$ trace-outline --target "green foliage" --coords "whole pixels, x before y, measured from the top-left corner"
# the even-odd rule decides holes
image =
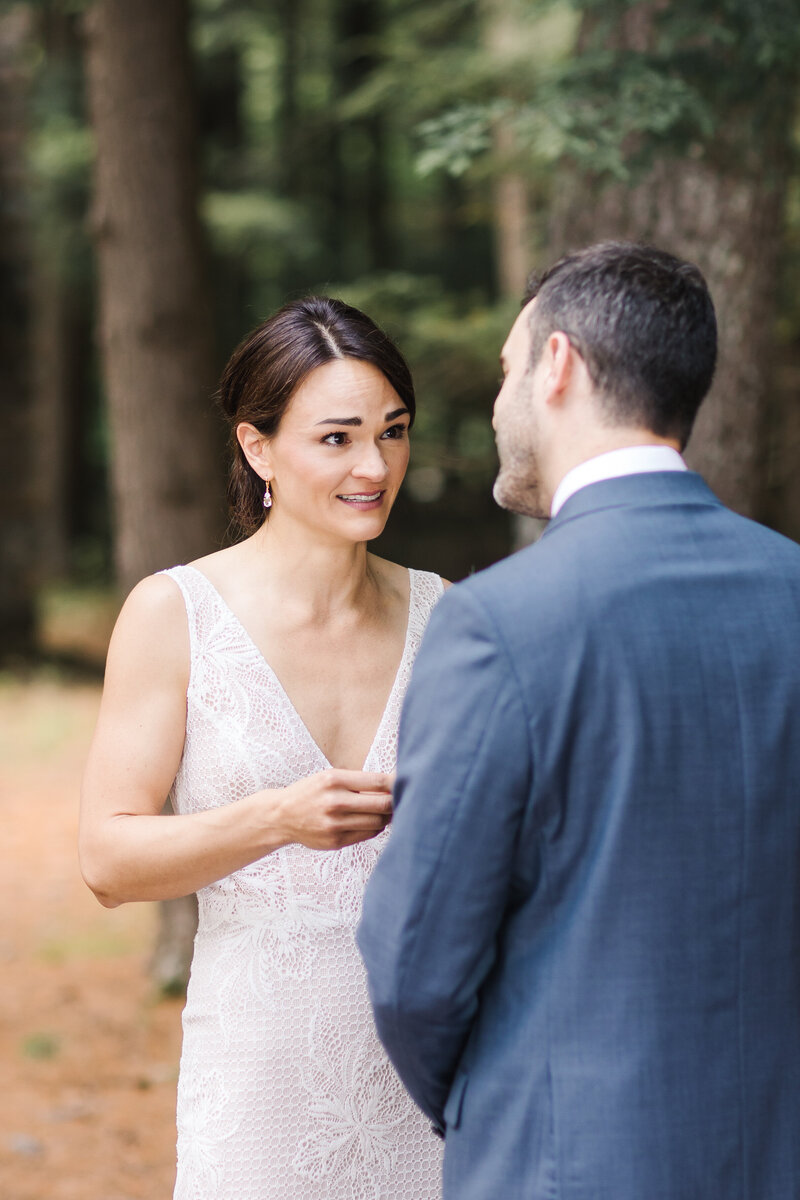
[[[449,110],[439,117],[422,122],[417,131],[426,148],[419,154],[417,163],[420,174],[426,175],[443,168],[455,177],[465,173],[477,157],[491,149],[493,124],[508,111],[508,103],[498,100],[487,104],[465,104]]]
[[[82,83],[78,65],[71,52],[78,46],[54,42],[48,19],[52,5],[42,4],[42,22],[36,30],[37,36],[33,43],[31,82],[31,128],[28,144],[28,164],[31,186],[33,229],[42,252],[57,257],[56,270],[63,273],[72,282],[84,279],[88,272],[89,246],[85,219],[89,203],[90,171],[93,155],[93,144],[83,108]],[[63,15],[74,10],[56,6],[69,36],[77,36],[75,23]]]
[[[269,277],[275,274],[285,257],[284,248],[287,240],[296,244],[299,253],[311,251],[308,242],[310,233],[304,212],[288,200],[257,189],[238,189],[234,191],[207,191],[202,199],[201,210],[213,247],[220,255],[245,260],[253,274]]]
[[[592,41],[602,40],[632,10],[649,7],[655,16],[655,51],[664,57],[690,50],[709,67],[716,62],[715,75],[722,76],[733,62],[748,66],[758,74],[779,69],[797,73],[797,52],[800,45],[800,25],[796,0],[716,0],[711,4],[703,0],[683,0],[678,4],[674,3],[642,5],[641,0],[571,0],[575,8],[597,21]],[[739,77],[727,81],[750,92],[758,80]]]
[[[24,1056],[32,1060],[45,1061],[56,1058],[60,1051],[60,1042],[58,1038],[48,1032],[38,1032],[30,1035],[24,1040],[21,1048]]]
[[[639,0],[572,0],[571,9],[580,20],[581,54],[548,53],[539,42],[530,64],[515,80],[519,59],[504,62],[504,74],[496,77],[493,97],[478,103],[460,101],[419,126],[424,146],[418,161],[423,172],[441,168],[460,175],[491,148],[491,130],[499,115],[514,130],[528,173],[534,176],[564,161],[593,174],[628,181],[647,168],[657,155],[685,153],[690,147],[734,159],[751,137],[763,137],[772,121],[790,119],[795,110],[800,61],[800,25],[796,0],[772,0],[754,5],[750,0],[730,0],[710,6],[702,0],[682,0],[681,4],[643,3]],[[541,0],[530,8],[552,18],[568,6]],[[519,78],[526,94],[520,97]]]
[[[499,377],[498,355],[517,311],[513,304],[485,305],[476,297],[456,297],[446,292],[436,277],[421,277],[399,272],[361,279],[332,289],[344,299],[370,313],[397,341],[409,362],[415,382],[418,410],[414,433],[414,462],[422,466],[436,465],[455,476],[485,485],[492,479],[496,468],[496,455],[490,417]]]
[[[496,466],[489,416],[496,388],[498,355],[516,307],[496,302],[493,183],[511,171],[527,180],[534,227],[544,228],[555,169],[569,163],[585,174],[632,182],[658,158],[675,154],[712,155],[735,166],[750,145],[795,118],[800,50],[797,0],[646,0],[371,0],[277,0],[266,6],[247,0],[191,0],[191,41],[197,76],[202,215],[211,250],[221,359],[244,333],[288,297],[316,290],[341,294],[371,313],[395,335],[412,364],[420,400],[413,459],[422,470],[440,470],[460,487],[486,489]],[[88,222],[92,145],[84,110],[77,19],[85,0],[30,0],[37,19],[31,66],[33,97],[29,153],[36,249],[56,280],[89,305],[92,270]],[[89,387],[85,396],[82,472],[93,493],[76,525],[76,536],[93,567],[108,545],[97,534],[108,506],[101,469],[107,453],[104,422]],[[800,203],[796,182],[792,187],[786,263],[800,263]],[[800,329],[796,289],[787,285],[781,333],[789,341]],[[637,36],[619,36],[626,20]]]
[[[543,82],[536,103],[518,108],[512,123],[520,142],[528,146],[538,161],[549,166],[568,160],[583,170],[628,181],[639,167],[647,167],[657,152],[674,148],[676,133],[682,130],[688,138],[709,138],[714,128],[713,116],[705,102],[686,81],[660,71],[657,66],[634,54],[623,58],[608,51],[570,62],[555,78]]]

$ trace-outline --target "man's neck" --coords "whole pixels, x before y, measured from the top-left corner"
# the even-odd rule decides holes
[[[563,449],[554,455],[551,469],[548,473],[554,490],[569,471],[583,463],[607,453],[620,449],[642,446],[665,446],[670,447],[680,453],[681,447],[678,439],[661,437],[649,430],[635,427],[606,428],[602,427],[584,432],[574,438],[562,437]]]
[[[593,454],[579,458],[564,472],[552,494],[550,507],[551,515],[555,515],[569,496],[584,486],[601,480],[630,474],[657,471],[684,470],[685,465],[680,455],[679,445],[676,440],[651,436],[632,439],[615,439],[615,444],[609,446],[607,442]]]

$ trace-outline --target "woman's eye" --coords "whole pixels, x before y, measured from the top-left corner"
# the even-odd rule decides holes
[[[342,446],[346,444],[348,434],[338,431],[327,435],[322,440],[324,444]]]
[[[382,436],[385,438],[394,439],[400,439],[405,435],[407,427],[403,424],[398,424],[387,429]]]

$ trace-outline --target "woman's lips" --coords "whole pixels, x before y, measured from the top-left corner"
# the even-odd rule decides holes
[[[341,494],[336,497],[350,507],[355,508],[361,511],[371,510],[380,506],[383,500],[385,493],[382,489],[377,491],[360,493],[346,494]]]

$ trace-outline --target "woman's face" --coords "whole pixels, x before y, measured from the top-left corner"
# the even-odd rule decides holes
[[[409,457],[409,411],[383,374],[373,365],[347,358],[334,360],[310,371],[292,397],[275,435],[263,443],[263,464],[271,481],[273,504],[269,521],[289,517],[311,528],[351,542],[369,541],[381,534],[405,474]]]

